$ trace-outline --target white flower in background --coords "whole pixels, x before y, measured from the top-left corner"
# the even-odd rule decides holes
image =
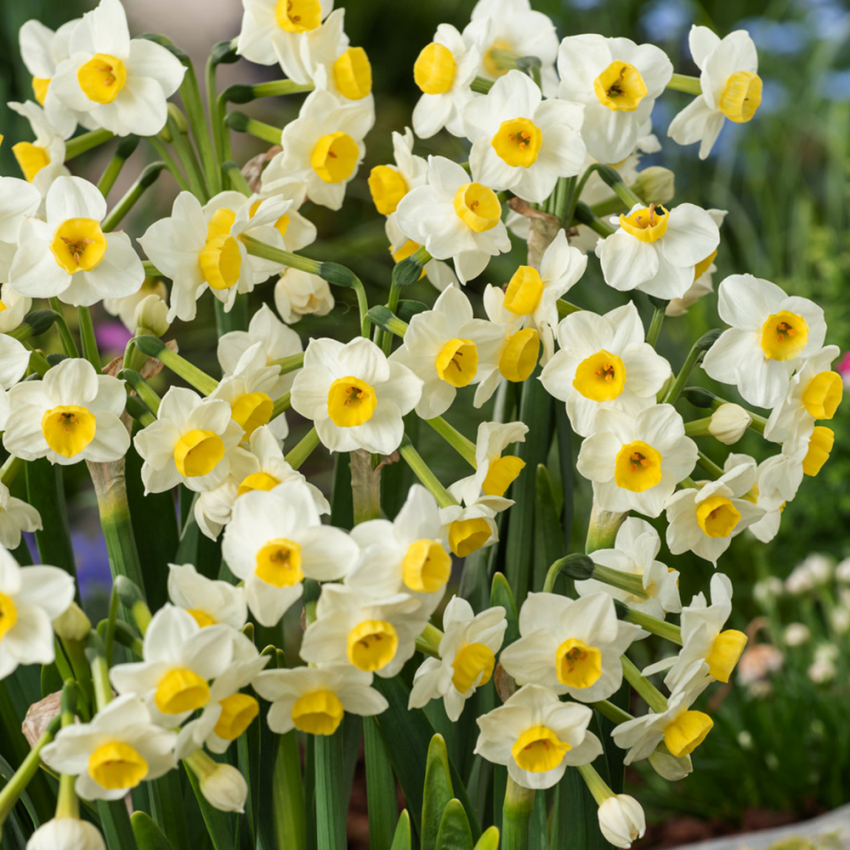
[[[845,584],[850,583],[850,558],[846,558],[839,562],[835,569],[835,577],[836,581]]]
[[[42,380],[23,382],[12,388],[8,395],[10,413],[3,439],[4,447],[12,454],[25,460],[47,457],[52,464],[68,465],[83,460],[97,462],[116,461],[125,455],[130,444],[129,432],[120,419],[125,406],[126,396],[123,381],[107,375],[98,375],[88,361],[80,359],[66,359],[49,370]]]
[[[687,487],[673,494],[666,504],[666,512],[668,523],[666,540],[672,554],[677,555],[689,551],[711,562],[716,568],[718,558],[728,549],[732,539],[764,516],[764,510],[757,507],[751,500],[744,498],[751,490],[755,482],[757,471],[756,462],[750,458],[749,462],[729,468],[721,477],[698,488]]]
[[[597,243],[596,254],[600,259],[605,283],[620,291],[639,290],[660,298],[670,299],[683,297],[694,282],[697,265],[716,252],[720,240],[719,229],[707,211],[692,204],[681,204],[669,209],[651,204],[647,208],[637,204],[628,213],[619,215],[619,230]]]
[[[481,183],[469,180],[469,175],[461,166],[443,157],[432,155],[429,159],[428,184],[412,190],[401,200],[396,213],[396,220],[401,230],[408,238],[425,247],[434,258],[442,260],[454,259],[454,265],[460,282],[464,284],[484,271],[491,257],[510,250],[510,241],[505,226],[501,220],[502,208],[495,191]]]
[[[113,316],[117,316],[131,333],[135,333],[138,327],[136,322],[137,310],[144,300],[152,295],[157,297],[165,305],[166,313],[168,292],[165,285],[159,277],[145,277],[137,292],[122,298],[108,298],[103,300],[103,306],[106,312]]]
[[[451,286],[442,291],[432,309],[413,316],[404,336],[403,345],[392,354],[389,362],[403,365],[423,381],[422,392],[414,410],[420,418],[429,419],[442,415],[454,402],[458,389],[478,382],[480,375],[489,364],[491,370],[496,362],[496,353],[503,339],[504,332],[499,326],[484,320],[474,318],[471,303],[459,287]]]
[[[4,484],[0,483],[0,545],[10,551],[15,549],[21,544],[21,531],[34,532],[43,528],[41,517],[37,509],[20,499],[11,496],[9,489]]]
[[[801,646],[808,642],[811,638],[811,630],[804,624],[795,622],[788,625],[783,632],[783,640],[786,645],[790,647],[796,647]]]
[[[646,825],[644,811],[636,799],[628,795],[620,794],[609,797],[599,805],[598,818],[600,829],[606,840],[615,847],[624,848],[630,848],[633,842],[644,836]]]
[[[32,299],[18,294],[7,284],[3,284],[0,289],[0,333],[7,334],[19,327],[32,306]],[[0,192],[2,192],[3,180],[13,178],[0,178]],[[0,253],[2,253],[2,243],[0,243]]]
[[[10,674],[21,664],[51,664],[54,659],[54,636],[51,622],[60,616],[73,603],[75,590],[73,578],[63,570],[50,566],[34,566],[20,567],[8,551],[0,548],[0,681]]]
[[[90,306],[105,298],[118,298],[133,294],[139,289],[145,277],[142,263],[132,246],[129,236],[123,232],[103,233],[101,223],[106,215],[106,201],[96,186],[79,177],[58,177],[49,188],[45,204],[46,222],[28,216],[21,224],[18,234],[18,247],[9,274],[10,285],[21,295],[44,298],[57,297],[64,303],[76,306]]]
[[[579,311],[566,316],[558,326],[558,340],[560,349],[544,367],[540,379],[549,394],[566,403],[566,411],[575,432],[582,436],[590,436],[596,432],[598,416],[601,410],[610,408],[620,410],[632,416],[655,405],[657,395],[671,374],[670,364],[646,342],[643,325],[635,305],[630,302],[603,315],[598,315],[590,311]]]
[[[638,626],[618,620],[612,597],[606,593],[598,593],[575,600],[551,593],[531,593],[523,604],[519,616],[520,638],[502,651],[500,662],[505,670],[521,685],[531,683],[545,687],[559,695],[565,694],[582,702],[593,702],[610,697],[621,686],[623,673],[620,657],[642,632]]]
[[[689,44],[693,62],[701,69],[700,82],[701,94],[675,116],[668,129],[668,136],[682,146],[700,141],[699,159],[707,158],[727,118],[736,123],[746,123],[753,118],[761,103],[762,81],[758,74],[758,59],[755,44],[747,31],[738,29],[721,39],[707,27],[693,25],[689,33]]]
[[[769,576],[764,579],[755,582],[753,586],[753,597],[762,607],[767,608],[773,605],[784,592],[784,585],[781,579],[775,576]]]
[[[378,212],[382,215],[389,216],[395,212],[402,198],[411,190],[427,183],[428,163],[425,158],[413,154],[414,138],[411,128],[405,128],[404,134],[393,131],[392,137],[395,165],[379,165],[372,168],[368,179],[368,183],[373,202]]]
[[[476,443],[476,471],[474,475],[457,481],[451,486],[454,493],[460,496],[460,500],[469,505],[477,501],[480,495],[502,497],[525,467],[525,461],[513,455],[501,456],[507,446],[515,442],[524,442],[529,427],[521,422],[502,423],[494,422],[482,422],[478,428]]]
[[[268,491],[256,490],[245,493],[234,503],[232,521],[227,526],[223,539],[223,555],[233,574],[245,582],[246,597],[249,609],[261,624],[270,627],[276,625],[291,605],[301,598],[305,576],[320,581],[333,581],[345,577],[354,566],[359,553],[357,545],[343,530],[323,525],[310,490],[300,481],[288,481]]]
[[[412,118],[413,130],[420,139],[428,139],[445,127],[452,134],[460,137],[464,136],[463,119],[464,107],[476,96],[469,87],[478,72],[481,60],[481,53],[466,40],[455,27],[445,23],[438,26],[433,40],[420,51],[413,67],[414,80],[422,93],[414,108]]]
[[[9,390],[18,384],[25,377],[30,361],[30,351],[18,340],[4,332],[0,336],[0,389],[0,396],[3,390]],[[5,416],[9,411],[2,417],[2,423],[5,427]]]
[[[21,103],[11,102],[6,105],[15,112],[28,120],[36,138],[34,142],[19,142],[12,146],[12,151],[26,180],[34,185],[44,197],[54,181],[58,176],[70,176],[70,172],[65,165],[65,139],[50,123],[45,117],[44,110],[32,101]]]
[[[498,542],[498,531],[495,519],[496,514],[514,503],[510,500],[488,497],[484,497],[467,506],[451,505],[440,509],[441,537],[449,546],[454,555],[460,558],[464,558],[481,548],[487,547]]]
[[[443,616],[444,633],[439,646],[440,658],[427,658],[415,673],[407,708],[422,708],[432,699],[442,698],[448,718],[454,723],[458,720],[468,699],[491,679],[495,665],[495,656],[501,647],[507,626],[504,608],[499,606],[489,608],[476,615],[468,602],[459,596],[454,596],[446,607]]]
[[[832,660],[825,658],[821,658],[815,660],[806,673],[808,677],[814,684],[823,684],[833,680],[837,674],[837,668]]]
[[[57,817],[46,822],[35,831],[27,842],[27,850],[106,850],[106,845],[100,832],[94,824],[74,817]]]
[[[329,339],[311,339],[305,353],[304,366],[293,382],[291,399],[293,410],[313,421],[322,444],[335,453],[361,448],[374,453],[389,454],[399,447],[403,434],[402,417],[411,411],[419,401],[422,390],[422,381],[401,363],[387,359],[376,345],[369,340],[359,337],[346,344]]]
[[[582,134],[589,154],[600,162],[612,164],[623,160],[634,150],[641,127],[650,116],[655,100],[663,91],[672,76],[673,68],[669,59],[660,48],[649,44],[638,45],[626,38],[606,38],[594,33],[564,38],[560,44],[557,63],[560,79],[559,98],[585,104]]]
[[[760,407],[772,407],[780,403],[787,390],[791,374],[805,360],[821,350],[825,338],[826,326],[823,309],[811,301],[797,296],[789,296],[778,286],[768,281],[747,274],[729,276],[719,285],[718,308],[721,319],[733,327],[725,331],[706,354],[702,366],[710,377],[723,383],[736,385],[745,400]]]
[[[7,284],[11,267],[17,250],[19,230],[25,216],[36,215],[42,202],[39,191],[24,180],[12,177],[0,177],[0,283],[4,284],[4,298],[7,298],[10,288]],[[0,312],[0,321],[2,321],[2,312]]]
[[[224,401],[204,399],[192,390],[172,386],[162,399],[156,421],[139,431],[134,438],[135,447],[144,461],[141,473],[146,493],[167,491],[181,482],[195,492],[214,489],[226,479],[230,470],[232,451],[242,438],[243,428],[232,419],[230,405]]]
[[[280,276],[275,285],[274,292],[275,307],[285,323],[292,324],[297,322],[305,315],[325,316],[333,309],[335,302],[328,283],[317,275],[312,274],[296,269],[290,268]]]
[[[77,795],[85,800],[120,800],[143,781],[156,779],[175,767],[174,747],[178,736],[152,722],[149,711],[140,698],[129,693],[113,700],[88,723],[73,724],[62,728],[51,743],[43,748],[40,756],[55,772],[77,776],[74,789]]]
[[[651,517],[659,516],[676,485],[691,473],[696,463],[698,452],[695,442],[685,436],[684,423],[679,413],[668,403],[648,408],[632,418],[622,411],[609,408],[597,413],[596,432],[583,441],[577,463],[579,473],[592,481],[594,496],[602,510],[622,512],[632,509]]]
[[[390,245],[389,249],[394,262],[398,263],[410,256],[421,246],[412,240],[407,238],[398,226],[395,214],[387,216],[385,223],[385,231]],[[424,265],[422,275],[427,278],[434,287],[441,292],[451,285],[459,285],[459,282],[451,266],[446,262],[432,258]]]
[[[551,194],[559,178],[578,175],[587,155],[580,133],[583,111],[580,105],[556,99],[544,100],[540,89],[529,76],[517,70],[512,70],[496,81],[487,96],[475,98],[464,110],[465,135],[473,142],[469,162],[475,179],[496,190],[508,190],[530,202],[541,203]]]
[[[177,565],[169,563],[168,588],[169,598],[174,605],[187,611],[202,628],[220,623],[226,624],[237,630],[241,629],[247,621],[247,609],[244,588],[233,585],[226,581],[212,580],[198,573],[192,564]]]
[[[586,730],[594,714],[588,707],[574,703],[564,703],[550,690],[534,685],[526,685],[509,698],[505,704],[476,719],[480,732],[474,752],[490,762],[507,766],[509,776],[518,784],[527,788],[542,789],[552,787],[562,778],[568,766],[588,764],[603,752],[599,738]]]
[[[102,0],[95,9],[85,14],[70,34],[69,57],[59,64],[49,86],[45,107],[49,118],[55,126],[59,117],[54,106],[54,99],[73,112],[86,114],[94,124],[120,136],[131,134],[150,136],[159,132],[167,122],[166,100],[179,89],[185,72],[184,66],[169,50],[147,39],[130,39],[125,11],[119,0]]]
[[[637,610],[664,620],[667,613],[679,613],[682,608],[678,584],[680,572],[670,569],[657,559],[661,546],[659,534],[649,523],[636,517],[629,517],[618,530],[613,549],[597,549],[588,555],[594,563],[622,573],[640,577],[646,599],[594,579],[575,581],[576,592],[583,597],[595,593],[603,592]]]
[[[272,702],[268,715],[268,726],[274,733],[282,735],[294,729],[313,735],[332,735],[341,723],[345,712],[365,716],[379,715],[389,707],[386,699],[371,687],[372,674],[361,672],[347,663],[315,668],[303,667],[264,671],[253,681],[253,688],[262,698]]]
[[[415,642],[428,622],[428,613],[422,609],[419,601],[405,592],[380,599],[354,588],[337,584],[325,584],[316,607],[316,620],[307,627],[299,652],[303,661],[323,666],[348,662],[359,670],[388,678],[396,676],[415,651]]]

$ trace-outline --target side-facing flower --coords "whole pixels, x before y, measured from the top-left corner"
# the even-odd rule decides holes
[[[247,619],[247,609],[244,588],[232,585],[228,582],[210,579],[197,572],[192,564],[177,565],[169,563],[168,588],[168,595],[174,605],[187,611],[202,628],[220,623],[226,624],[237,630],[243,627]]]
[[[402,198],[412,189],[425,184],[427,178],[428,164],[426,158],[412,154],[414,138],[410,128],[405,128],[404,134],[393,131],[392,137],[395,165],[379,165],[372,168],[368,179],[368,183],[373,202],[380,214],[388,216],[395,212]]]
[[[296,269],[289,269],[275,282],[274,297],[275,306],[284,322],[291,325],[297,322],[305,315],[325,316],[334,308],[335,300],[328,283],[318,276]]]
[[[477,501],[482,492],[486,496],[503,497],[513,482],[519,475],[527,464],[522,459],[513,455],[502,456],[502,452],[513,442],[524,442],[529,427],[521,422],[502,423],[492,422],[484,422],[479,425],[476,442],[476,471],[474,475],[455,482],[452,486],[452,491],[458,494],[463,502],[470,505]]]
[[[495,517],[497,513],[513,504],[510,500],[494,497],[484,497],[467,506],[451,505],[440,509],[441,529],[442,537],[456,557],[463,558],[482,548],[495,544],[499,538]],[[496,505],[492,505],[495,498]]]
[[[34,142],[18,142],[11,148],[26,180],[31,183],[44,197],[56,178],[60,176],[69,176],[70,172],[64,164],[66,150],[65,141],[61,133],[46,119],[43,109],[31,101],[23,103],[9,102],[7,106],[28,120],[36,137]]]
[[[20,544],[22,531],[31,532],[43,529],[41,517],[37,509],[20,499],[11,496],[9,489],[4,484],[0,483],[0,545],[10,551],[16,549]]]

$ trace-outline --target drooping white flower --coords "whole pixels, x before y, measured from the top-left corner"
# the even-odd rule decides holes
[[[385,223],[385,231],[390,244],[389,251],[396,264],[411,256],[421,245],[404,235],[397,222],[395,214],[387,216]],[[426,277],[435,288],[441,292],[451,285],[459,285],[458,279],[449,263],[431,258],[424,266],[422,275]]]
[[[693,61],[701,71],[700,78],[701,94],[675,116],[668,129],[668,136],[684,146],[700,141],[699,159],[707,158],[727,118],[736,123],[746,123],[753,118],[761,103],[762,81],[758,74],[758,59],[755,44],[747,31],[738,29],[721,39],[707,27],[693,25],[689,33],[689,44]]]
[[[291,325],[297,322],[305,315],[325,316],[334,308],[335,300],[328,283],[317,275],[291,268],[280,276],[274,287],[274,304],[284,322]]]
[[[615,847],[624,848],[630,848],[634,841],[643,837],[646,827],[644,811],[641,806],[635,798],[624,794],[620,794],[609,797],[599,805],[598,818],[600,829],[606,840]]]
[[[503,705],[476,719],[480,732],[474,752],[493,763],[507,766],[509,776],[518,784],[527,788],[542,789],[552,787],[562,778],[568,766],[591,763],[602,751],[601,741],[587,729],[593,715],[591,708],[575,703],[562,703],[554,692],[537,685],[526,685],[507,700]]]
[[[414,138],[410,128],[405,128],[404,134],[393,131],[392,136],[395,163],[391,165],[379,165],[372,168],[368,181],[369,187],[373,202],[380,214],[388,216],[395,212],[400,201],[410,190],[425,184],[427,180],[428,164],[425,158],[413,154]]]
[[[174,605],[187,611],[202,628],[219,623],[224,623],[237,630],[241,629],[247,620],[247,610],[244,588],[232,585],[228,582],[210,579],[199,573],[192,564],[177,565],[169,563],[168,588],[169,598]]]
[[[588,437],[597,431],[597,418],[601,410],[608,408],[620,410],[632,416],[655,405],[657,394],[671,374],[670,364],[646,342],[642,322],[634,304],[630,302],[601,316],[589,311],[579,311],[566,316],[558,326],[558,340],[560,349],[545,366],[541,375],[542,384],[552,396],[566,403],[566,411],[573,429],[580,435]]]
[[[452,552],[459,558],[464,558],[481,548],[490,546],[499,541],[498,530],[495,520],[495,515],[513,504],[511,500],[485,496],[466,506],[452,505],[440,509],[441,531],[442,539],[447,542]]]
[[[106,845],[100,832],[94,824],[74,817],[56,817],[41,825],[32,835],[26,844],[27,850],[106,850]]]
[[[42,108],[32,101],[23,103],[9,102],[7,106],[28,120],[35,136],[34,142],[19,142],[12,146],[12,150],[25,179],[32,184],[44,198],[55,179],[60,176],[69,176],[70,172],[64,164],[66,147],[64,137],[47,119]]]
[[[0,545],[8,550],[14,550],[21,544],[21,531],[32,532],[43,528],[41,517],[37,509],[20,499],[11,496],[8,487],[0,482]]]

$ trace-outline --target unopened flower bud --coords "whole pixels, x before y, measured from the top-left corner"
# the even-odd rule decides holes
[[[65,641],[85,641],[91,632],[92,626],[88,617],[76,603],[72,602],[69,608],[53,622],[53,628],[58,637]]]
[[[200,790],[207,801],[215,808],[221,811],[243,813],[248,791],[247,783],[240,771],[229,765],[216,762],[203,750],[197,750],[185,760],[188,765],[198,778]]]
[[[734,403],[721,404],[711,416],[708,428],[710,434],[722,443],[729,445],[736,443],[742,436],[752,422],[752,418],[744,408]]]
[[[167,303],[158,294],[150,294],[143,298],[136,306],[134,316],[134,323],[137,335],[150,334],[161,337],[168,331],[170,324],[167,319],[168,309]]]
[[[35,831],[27,843],[27,850],[105,850],[106,846],[102,835],[93,824],[73,817],[63,817],[53,819],[44,824]]]
[[[624,794],[620,794],[608,798],[599,806],[598,815],[601,832],[607,841],[616,847],[629,848],[633,842],[644,835],[646,826],[644,813],[642,808],[635,798]]]
[[[645,203],[666,204],[675,196],[675,174],[670,170],[660,166],[651,166],[638,173],[636,179],[631,188]]]
[[[168,116],[173,119],[177,130],[183,134],[188,134],[188,124],[185,116],[178,106],[170,101],[167,105],[168,112]]]

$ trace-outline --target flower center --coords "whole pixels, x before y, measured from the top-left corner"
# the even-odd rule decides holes
[[[283,31],[294,33],[302,33],[317,29],[321,23],[322,9],[320,0],[278,0],[275,12],[276,22]]]
[[[291,712],[291,718],[293,723],[298,730],[312,735],[330,735],[334,733],[343,719],[344,711],[342,704],[336,694],[328,690],[322,689],[301,696],[293,705]]]
[[[349,47],[334,63],[332,69],[333,78],[337,88],[342,96],[350,100],[361,100],[370,94],[372,89],[372,78],[371,65],[365,50],[361,47]]]
[[[430,95],[438,95],[448,92],[452,87],[456,72],[456,64],[452,52],[443,45],[433,42],[422,49],[415,62],[413,71],[415,83],[423,93]]]
[[[451,558],[438,541],[426,539],[420,539],[410,544],[404,557],[402,567],[404,584],[411,589],[418,592],[433,593],[443,588],[448,581],[451,571]]]
[[[366,382],[352,376],[348,376],[333,381],[328,393],[328,413],[334,424],[340,427],[355,427],[363,424],[371,419],[377,406],[377,398],[374,388]]]
[[[311,155],[311,164],[314,170],[321,180],[327,183],[340,183],[347,180],[355,170],[360,154],[359,146],[350,135],[342,131],[338,131],[321,137],[317,143]]]
[[[108,104],[113,102],[126,84],[126,69],[122,60],[107,54],[96,53],[90,60],[80,66],[77,72],[77,78],[81,89],[88,99],[100,104]]]
[[[44,147],[28,142],[20,142],[12,146],[12,151],[25,178],[28,182],[32,182],[37,174],[45,167],[50,164],[50,158]]]
[[[631,443],[623,445],[617,455],[615,465],[615,482],[617,486],[634,492],[643,492],[657,485],[662,479],[662,456],[660,452],[642,441],[635,441]]]
[[[101,745],[94,750],[89,758],[88,765],[88,773],[96,783],[107,790],[136,788],[148,773],[148,762],[131,746],[122,742],[109,742]]]
[[[242,256],[237,240],[233,237],[228,235],[221,235],[208,240],[199,255],[199,262],[202,275],[211,288],[221,291],[228,289],[238,283],[241,274]]]
[[[265,543],[257,552],[255,558],[255,575],[262,581],[277,588],[291,587],[302,581],[304,577],[302,569],[302,552],[300,544],[285,538],[276,538]]]
[[[834,444],[835,435],[831,428],[816,425],[810,438],[807,453],[802,463],[804,474],[813,477],[817,475],[829,457]]]
[[[697,522],[705,534],[711,538],[725,538],[729,536],[737,525],[741,518],[741,514],[729,499],[721,496],[714,496],[706,499],[699,504],[696,511]]]
[[[569,638],[560,645],[556,652],[556,674],[559,681],[564,685],[572,688],[581,689],[587,688],[595,684],[602,674],[601,653],[597,647],[588,645],[580,640],[573,638]]]
[[[507,380],[513,382],[522,382],[529,378],[537,363],[540,347],[539,332],[533,328],[526,328],[510,335],[508,341],[499,358],[499,372]]]
[[[368,179],[368,184],[372,198],[378,212],[383,215],[390,215],[395,212],[401,200],[408,193],[408,185],[405,179],[398,170],[385,165],[380,165],[373,168]]]
[[[668,222],[667,210],[661,205],[650,204],[649,208],[643,208],[636,210],[628,216],[621,214],[619,220],[623,230],[642,241],[647,242],[655,242],[666,233]],[[658,210],[662,211],[660,215]]]
[[[465,694],[473,687],[483,686],[490,681],[495,665],[495,656],[493,651],[488,647],[480,643],[472,643],[465,646],[456,653],[452,666],[453,671],[452,684],[461,694]]]
[[[762,94],[762,80],[756,73],[744,71],[740,71],[731,75],[728,79],[719,100],[720,110],[728,119],[736,123],[746,123],[752,119],[760,105]]]
[[[574,388],[584,397],[597,402],[604,402],[611,401],[619,397],[623,391],[626,380],[626,371],[621,358],[603,349],[585,359],[577,366],[573,384]]]
[[[347,641],[347,655],[349,662],[359,669],[366,672],[373,672],[382,669],[394,659],[398,645],[397,631],[391,623],[378,620],[365,620],[353,628],[349,633]]]
[[[546,772],[555,768],[561,763],[565,754],[571,747],[568,743],[560,741],[554,732],[547,727],[539,725],[526,730],[512,746],[511,753],[518,766],[522,769],[530,772],[539,773]]]
[[[763,325],[762,332],[761,345],[765,358],[769,360],[785,361],[797,358],[806,346],[808,339],[808,325],[803,317],[788,311],[781,311],[775,314],[770,315]]]
[[[17,609],[12,599],[4,593],[0,592],[0,642],[5,636],[15,625],[17,621]]]
[[[507,286],[503,302],[505,309],[517,315],[523,316],[533,313],[540,302],[544,288],[543,282],[537,270],[529,266],[520,266],[514,274]]]
[[[499,129],[492,138],[491,145],[499,157],[509,166],[516,167],[528,168],[534,164],[538,157],[542,142],[542,132],[531,120],[524,118],[516,118],[510,120],[502,121]]]
[[[827,420],[832,419],[843,396],[843,382],[841,376],[833,371],[823,371],[814,376],[808,383],[802,395],[802,403],[809,414],[816,419]]]
[[[452,552],[458,557],[465,557],[484,546],[490,538],[492,533],[491,527],[484,518],[480,517],[453,521],[449,529],[449,542]]]
[[[244,428],[243,440],[249,439],[256,429],[267,424],[271,419],[274,405],[272,400],[266,393],[260,392],[244,394],[231,403],[231,418]]]
[[[64,221],[56,228],[50,246],[51,251],[58,265],[70,275],[80,271],[89,271],[95,268],[102,260],[107,249],[107,241],[98,222],[88,218],[72,218]]]
[[[709,674],[719,681],[727,683],[748,641],[747,635],[737,630],[725,630],[717,635],[713,643],[712,648],[706,659],[709,666]]]
[[[42,418],[41,427],[43,435],[48,445],[54,452],[67,458],[74,457],[85,449],[94,439],[96,431],[96,418],[87,408],[73,405],[55,407],[45,412]]]
[[[208,682],[191,669],[183,667],[169,670],[159,681],[155,694],[155,703],[160,712],[167,714],[180,714],[201,708],[208,702],[210,693]]]
[[[232,741],[238,738],[250,725],[259,712],[259,704],[255,698],[247,694],[237,693],[231,695],[220,701],[222,711],[213,731],[219,737],[228,741]]]
[[[50,78],[44,78],[32,77],[32,88],[34,96],[39,105],[43,106],[45,101],[50,82]]]
[[[642,99],[647,95],[648,89],[639,71],[631,64],[616,60],[609,65],[594,81],[594,91],[600,103],[611,110],[616,111],[633,111],[637,109]]]
[[[664,741],[671,754],[677,758],[688,755],[701,744],[713,726],[713,721],[708,715],[702,712],[693,710],[687,710],[676,717],[664,730]]]
[[[436,359],[436,368],[439,378],[455,387],[465,387],[473,381],[477,373],[478,365],[478,352],[476,344],[472,340],[455,338],[448,341],[441,350]]]
[[[482,490],[486,495],[502,497],[527,464],[517,456],[507,455],[509,456],[495,458],[490,461],[487,474],[482,484]]]
[[[501,219],[501,206],[495,192],[490,188],[476,182],[470,182],[461,185],[456,192],[453,202],[455,212],[470,229],[477,233],[485,232],[497,226]]]
[[[225,455],[225,449],[224,444],[220,436],[211,431],[194,429],[180,438],[174,448],[174,459],[178,472],[185,477],[197,477],[206,475],[212,471]]]
[[[207,612],[200,609],[186,609],[188,612],[202,629],[215,624],[217,621],[209,614]]]
[[[262,490],[267,491],[272,489],[276,486],[281,483],[276,477],[264,472],[258,472],[250,475],[243,479],[237,491],[237,496],[241,496],[250,491],[255,490]]]

